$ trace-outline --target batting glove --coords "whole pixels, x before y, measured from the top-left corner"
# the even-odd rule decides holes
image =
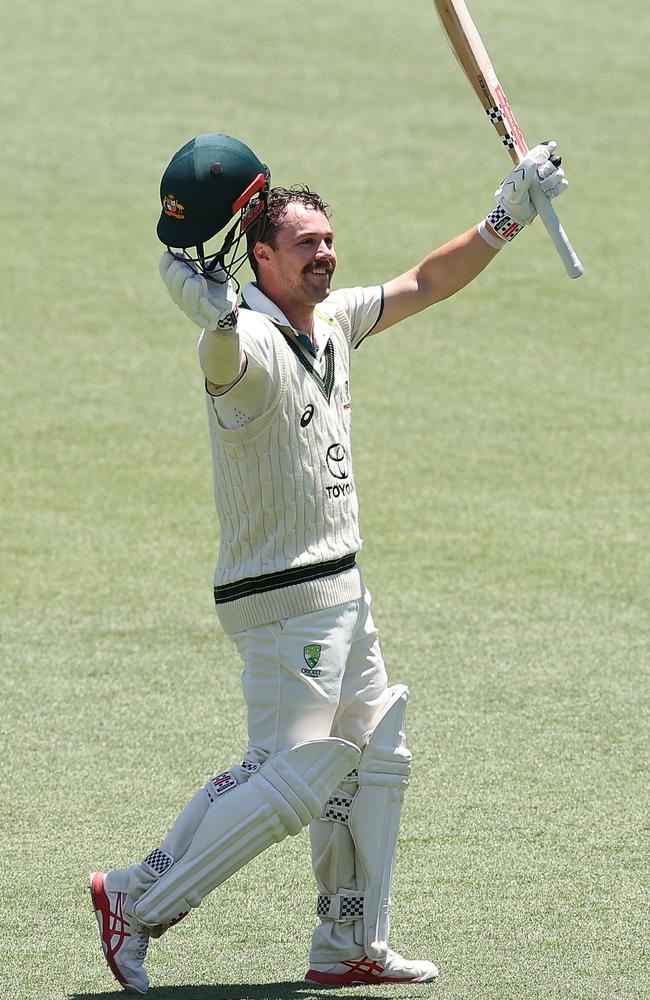
[[[495,193],[497,205],[493,212],[488,215],[486,220],[504,241],[511,241],[527,225],[533,221],[537,214],[530,195],[530,188],[535,183],[551,200],[559,195],[570,186],[560,166],[561,158],[555,155],[557,146],[556,142],[550,141],[535,146],[509,174]]]
[[[198,327],[212,331],[234,329],[237,321],[237,298],[236,293],[225,271],[219,267],[208,275],[197,272],[190,263],[165,251],[160,260],[160,273],[172,300]]]

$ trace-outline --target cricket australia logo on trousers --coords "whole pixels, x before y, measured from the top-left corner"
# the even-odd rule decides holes
[[[316,668],[321,655],[322,645],[313,643],[306,645],[303,650],[303,655],[307,666],[300,669],[302,674],[311,677],[318,677],[322,675],[322,670]]]

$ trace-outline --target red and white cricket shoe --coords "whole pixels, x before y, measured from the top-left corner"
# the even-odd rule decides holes
[[[149,980],[143,965],[149,942],[149,930],[132,918],[127,918],[124,912],[126,892],[120,891],[112,891],[106,884],[107,875],[98,871],[91,876],[90,891],[93,905],[98,924],[101,943],[106,962],[115,978],[127,992],[142,994],[146,993],[149,987]]]
[[[408,961],[398,954],[389,950],[385,959],[379,961],[364,957],[360,959],[327,964],[314,963],[305,976],[305,980],[323,985],[339,986],[352,985],[367,985],[387,983],[425,983],[437,979],[440,970],[434,963],[426,961]]]

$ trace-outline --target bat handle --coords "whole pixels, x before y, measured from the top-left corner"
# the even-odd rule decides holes
[[[546,228],[557,251],[564,264],[568,276],[572,278],[580,277],[584,272],[584,267],[574,250],[564,229],[561,224],[550,200],[541,190],[538,185],[532,184],[530,190],[531,198],[541,220]]]

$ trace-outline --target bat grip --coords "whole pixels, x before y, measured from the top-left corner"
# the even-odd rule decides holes
[[[584,272],[584,268],[573,248],[565,231],[561,224],[550,200],[542,191],[537,184],[532,184],[530,190],[531,198],[540,218],[548,232],[570,278],[580,277]]]

